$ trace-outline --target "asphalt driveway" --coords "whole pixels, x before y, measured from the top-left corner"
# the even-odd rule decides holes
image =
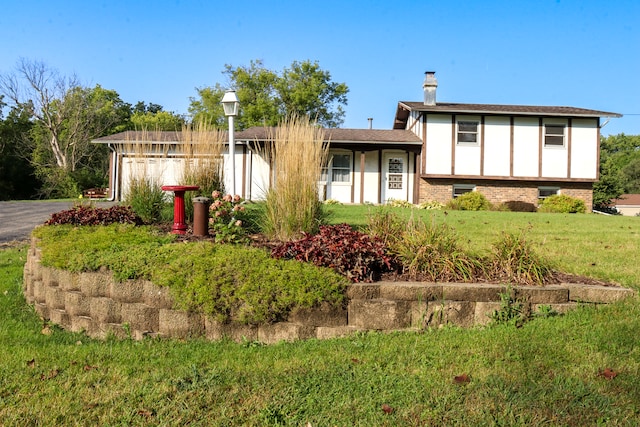
[[[12,242],[28,240],[31,232],[33,228],[47,221],[53,213],[72,208],[74,202],[25,201],[9,201],[7,202],[0,202],[0,244],[6,244]],[[99,207],[108,207],[116,203],[103,202],[99,202]]]

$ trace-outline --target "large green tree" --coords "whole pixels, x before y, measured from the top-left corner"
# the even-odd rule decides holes
[[[607,206],[611,200],[616,198],[625,193],[633,193],[640,192],[640,135],[633,136],[622,134],[601,137],[600,152],[600,180],[594,184],[594,205],[601,207]]]
[[[344,122],[344,107],[347,103],[348,88],[345,83],[334,83],[329,72],[320,68],[318,62],[304,61],[295,61],[281,72],[272,71],[266,68],[261,60],[250,61],[250,66],[235,67],[227,64],[223,73],[228,79],[227,87],[235,89],[241,106],[239,116],[236,120],[237,128],[242,129],[254,126],[274,126],[290,115],[308,116],[324,127],[338,127]],[[219,83],[212,87],[197,88],[198,96],[192,97],[189,112],[195,121],[203,120],[223,129],[228,125],[220,102],[226,89]]]
[[[129,128],[135,130],[162,131],[180,131],[185,123],[184,117],[172,112],[165,111],[161,105],[152,103],[146,104],[140,100],[133,108],[130,120]]]
[[[0,75],[0,90],[6,97],[14,108],[28,112],[33,124],[28,138],[22,138],[30,154],[29,159],[43,185],[42,192],[44,196],[75,196],[82,187],[97,185],[104,180],[105,163],[107,158],[105,147],[90,142],[94,138],[125,129],[131,110],[131,106],[123,102],[115,91],[105,89],[98,85],[93,88],[83,87],[75,76],[62,76],[42,62],[20,59],[14,73]]]
[[[21,150],[23,137],[28,134],[32,126],[28,113],[24,110],[12,108],[6,118],[3,117],[3,109],[5,105],[0,94],[0,200],[30,199],[35,196],[40,186],[39,182],[35,177],[35,172],[28,160],[29,153]]]

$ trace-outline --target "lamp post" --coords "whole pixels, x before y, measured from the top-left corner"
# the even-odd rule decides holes
[[[232,196],[236,196],[235,180],[236,182],[235,169],[235,151],[234,128],[234,117],[238,115],[239,103],[235,90],[227,90],[224,95],[221,101],[225,114],[228,118],[229,124],[229,160],[231,179],[231,188],[229,192]]]

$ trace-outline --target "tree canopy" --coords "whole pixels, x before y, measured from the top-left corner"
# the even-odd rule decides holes
[[[621,134],[601,138],[600,151],[600,180],[594,184],[593,202],[597,206],[606,206],[614,199],[625,193],[640,193],[640,135],[633,136]]]
[[[235,89],[240,103],[240,111],[235,123],[240,130],[255,126],[275,126],[290,115],[308,116],[323,127],[339,127],[344,121],[344,108],[347,104],[348,88],[345,83],[332,82],[330,72],[321,69],[317,61],[295,61],[281,72],[276,72],[265,68],[262,60],[254,60],[247,66],[235,67],[227,64],[223,73],[229,80],[228,87]],[[195,121],[203,120],[221,128],[227,127],[227,122],[220,102],[226,89],[219,83],[212,87],[197,88],[198,97],[192,97],[189,112]]]

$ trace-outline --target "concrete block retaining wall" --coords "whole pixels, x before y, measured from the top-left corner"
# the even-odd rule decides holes
[[[312,338],[324,339],[348,335],[356,331],[379,330],[385,331],[426,328],[447,324],[466,326],[481,325],[489,322],[491,313],[500,308],[500,296],[508,290],[504,285],[406,282],[382,282],[371,284],[352,284],[347,291],[348,304],[346,309],[325,306],[314,309],[295,309],[286,322],[257,326],[220,323],[209,317],[175,309],[170,290],[143,280],[115,281],[110,272],[75,273],[42,266],[40,262],[40,252],[34,239],[30,248],[24,270],[24,296],[42,318],[75,332],[83,332],[92,337],[104,338],[110,335],[140,339],[146,336],[159,336],[183,339],[197,337],[217,340],[227,337],[237,341],[247,340],[267,343]],[[635,294],[626,288],[567,284],[542,287],[516,287],[511,290],[516,298],[524,302],[534,312],[543,304],[563,313],[582,303],[610,303]]]

